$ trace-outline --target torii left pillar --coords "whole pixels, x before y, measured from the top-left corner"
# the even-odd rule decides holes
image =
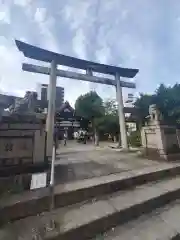
[[[48,97],[49,95],[48,104],[48,110],[46,122],[47,139],[47,143],[46,148],[47,146],[46,152],[47,156],[52,156],[53,143],[54,127],[55,110],[56,90],[56,77],[57,79],[56,73],[57,65],[55,61],[53,60],[51,63],[51,67],[49,83],[49,89]]]

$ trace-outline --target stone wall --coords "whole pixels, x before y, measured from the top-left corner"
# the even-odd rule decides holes
[[[174,146],[178,146],[179,148],[179,144],[177,136],[177,132],[175,127],[171,127],[165,126],[167,127],[163,129],[164,133],[164,137],[163,141],[165,152],[168,152],[168,149],[172,148]]]
[[[45,120],[30,116],[16,116],[3,118],[0,124],[0,191],[1,193],[4,187],[7,191],[9,187],[15,188],[26,189],[30,185],[31,177],[32,173],[39,172],[49,171],[48,160],[46,154],[46,141]]]
[[[36,123],[11,123],[9,124],[5,123],[1,123],[0,128],[0,166],[18,165],[23,164],[29,163],[31,164],[35,164],[39,162],[44,162],[45,158],[45,138],[46,134],[45,130],[44,125]]]
[[[15,117],[7,117],[2,119],[4,120],[0,122],[0,176],[1,174],[1,169],[11,169],[7,167],[15,168],[16,167],[21,167],[25,168],[25,166],[30,166],[43,165],[47,163],[46,150],[46,138],[45,123],[42,119],[38,119],[35,117],[31,118],[30,116],[22,117],[19,118]]]
[[[144,149],[144,151],[147,156],[151,156],[157,158],[169,160],[173,159],[172,160],[180,158],[180,143],[179,139],[180,135],[180,131],[175,128],[176,127],[165,125],[149,125],[151,126],[146,126],[142,128],[141,133],[142,141],[142,145]]]
[[[144,149],[144,153],[148,156],[152,156],[157,158],[169,160],[170,159],[180,159],[180,130],[176,129],[176,127],[174,126],[170,126],[165,124],[165,122],[162,118],[162,116],[158,109],[157,109],[156,105],[150,105],[149,108],[149,116],[147,116],[147,120],[146,125],[141,130],[142,145]]]

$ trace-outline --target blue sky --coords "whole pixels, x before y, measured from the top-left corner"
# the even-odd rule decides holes
[[[12,93],[18,95],[22,95],[27,89],[35,91],[37,82],[48,83],[48,76],[34,74],[22,72],[21,65],[23,61],[32,62],[32,60],[26,60],[18,51],[14,43],[14,38],[19,39],[44,48],[68,55],[94,61],[125,67],[139,68],[140,72],[134,80],[137,84],[137,89],[128,92],[151,92],[155,90],[160,83],[171,84],[179,82],[180,76],[180,0],[84,0],[0,0],[0,88],[1,92]],[[97,90],[100,95],[104,98],[115,98],[115,90],[111,87],[78,81],[58,78],[58,85],[65,87],[65,98],[73,103],[78,96],[90,90]]]

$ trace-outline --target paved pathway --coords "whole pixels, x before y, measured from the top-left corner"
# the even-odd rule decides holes
[[[179,223],[180,215],[180,200],[175,200],[177,201],[172,202],[164,207],[155,210],[148,214],[145,214],[136,219],[125,224],[112,229],[103,235],[97,236],[94,240],[146,240],[161,240],[180,239],[180,227]]]
[[[69,141],[66,147],[60,145],[58,152],[56,163],[55,174],[55,178],[56,184],[66,182],[85,179],[90,178],[117,173],[128,171],[135,169],[141,169],[150,166],[154,166],[158,164],[163,164],[168,165],[171,163],[160,162],[152,160],[148,160],[137,155],[137,152],[125,153],[122,152],[118,149],[109,148],[108,146],[113,144],[105,142],[100,143],[100,147],[96,147],[91,144],[86,144],[77,143],[73,141]]]

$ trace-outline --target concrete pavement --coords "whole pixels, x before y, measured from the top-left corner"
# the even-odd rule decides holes
[[[78,143],[74,141],[68,141],[67,146],[62,146],[62,144],[59,145],[59,149],[57,151],[57,157],[55,165],[55,180],[56,184],[91,178],[95,177],[104,176],[111,174],[124,172],[129,171],[136,169],[141,169],[145,168],[149,166],[156,166],[160,164],[164,166],[168,165],[169,167],[173,163],[160,162],[143,158],[138,156],[137,152],[125,153],[118,149],[108,147],[114,143],[109,142],[100,142],[100,146],[97,147],[92,144],[84,144]],[[114,146],[118,146],[115,143]]]
[[[0,199],[1,220],[0,239],[41,239],[88,239],[91,237],[99,236],[100,233],[105,232],[105,235],[100,235],[100,237],[110,237],[106,240],[113,239],[129,239],[133,239],[133,233],[125,238],[126,234],[124,227],[121,231],[118,226],[114,234],[108,230],[122,224],[127,223],[138,217],[144,213],[148,213],[153,210],[179,198],[180,194],[180,167],[179,163],[173,163],[159,162],[138,157],[137,153],[124,153],[115,149],[109,148],[107,142],[99,147],[95,147],[90,144],[84,145],[73,142],[69,142],[68,146],[64,147],[60,146],[57,157],[55,171],[55,209],[49,212],[49,189],[47,188],[12,196],[11,199]],[[148,231],[152,234],[154,220],[147,214],[147,231],[142,232],[142,237],[136,239],[146,239]],[[171,234],[176,237],[179,231],[169,228],[163,238],[148,238],[151,239],[168,239]],[[142,228],[141,222],[137,221],[134,226],[138,229]],[[167,226],[161,221],[159,221],[159,230]],[[161,230],[160,231],[158,237],[162,237]]]

